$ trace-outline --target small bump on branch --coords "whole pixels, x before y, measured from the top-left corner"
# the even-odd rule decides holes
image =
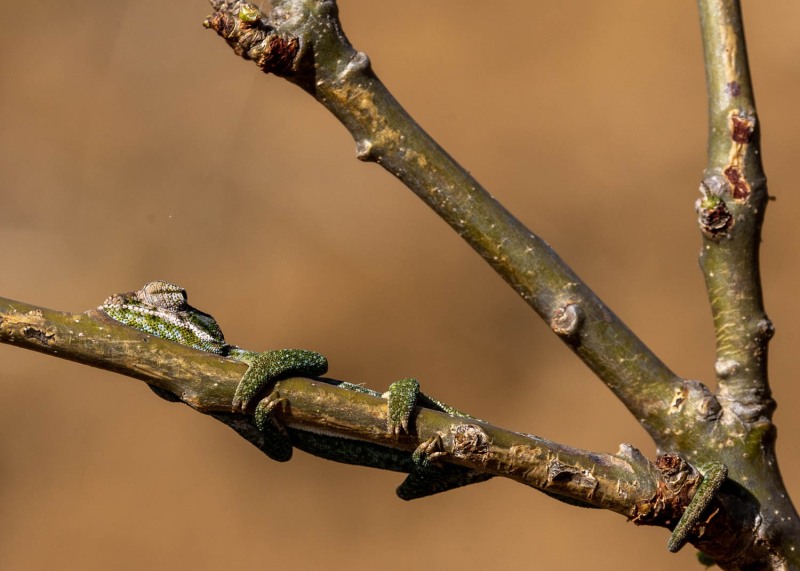
[[[211,4],[215,12],[204,21],[204,27],[214,30],[229,44],[236,54],[248,60],[253,60],[262,71],[280,76],[287,76],[293,73],[300,46],[299,39],[279,34],[275,28],[269,24],[266,17],[257,6],[246,2],[236,1],[232,2],[212,0]]]

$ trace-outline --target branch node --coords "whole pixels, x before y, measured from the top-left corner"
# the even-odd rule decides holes
[[[740,369],[740,363],[732,359],[718,359],[715,364],[715,370],[716,374],[719,379],[728,379],[735,375]]]
[[[700,190],[703,196],[696,201],[695,208],[698,215],[698,223],[703,234],[714,241],[730,237],[730,231],[735,220],[722,197],[728,187],[719,177],[710,177],[701,183]]]
[[[360,51],[356,51],[343,71],[343,76],[368,72],[371,68],[371,63],[367,53]]]
[[[481,458],[485,456],[489,449],[491,440],[484,430],[479,426],[475,424],[458,424],[452,426],[450,431],[453,438],[453,449],[452,453],[454,457],[466,458],[471,457]]]
[[[677,413],[693,411],[697,420],[702,421],[713,421],[719,419],[722,407],[718,400],[703,383],[695,380],[685,380],[675,391],[675,395],[671,403],[670,408],[671,413]]]
[[[760,320],[757,325],[759,335],[764,342],[769,341],[773,337],[775,333],[775,329],[774,325],[771,320],[765,317]]]
[[[575,337],[583,323],[584,315],[578,304],[569,304],[558,308],[553,312],[553,316],[550,323],[552,330],[559,336],[570,339]]]
[[[236,54],[245,59],[253,60],[262,71],[280,76],[287,76],[293,74],[300,47],[298,38],[279,34],[257,6],[237,0],[231,2],[216,0],[212,0],[211,4],[216,11],[203,22],[204,27],[215,31],[223,37]]]
[[[363,161],[371,161],[375,159],[375,156],[373,152],[373,145],[371,141],[367,139],[362,139],[356,142],[356,159]]]

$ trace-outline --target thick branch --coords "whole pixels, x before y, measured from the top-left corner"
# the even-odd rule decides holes
[[[621,513],[639,524],[673,526],[698,484],[698,474],[676,456],[664,456],[654,466],[636,450],[624,444],[616,455],[593,453],[492,426],[484,422],[417,407],[410,432],[397,439],[387,431],[386,400],[337,387],[322,380],[295,378],[279,381],[272,389],[274,395],[286,398],[290,405],[277,411],[278,418],[291,430],[335,435],[409,452],[438,434],[444,446],[444,460],[483,472],[509,478],[560,497]],[[230,413],[232,397],[246,365],[152,336],[121,324],[94,310],[78,314],[64,313],[0,298],[0,342],[6,343],[117,372],[143,380],[179,396],[187,404],[222,421],[263,450],[263,436],[247,416]],[[724,524],[729,518],[719,516],[714,525]],[[724,508],[734,514],[738,508]]]
[[[343,123],[356,141],[358,158],[377,162],[402,181],[465,239],[521,296],[549,324],[552,330],[611,388],[663,449],[672,449],[669,435],[679,430],[681,415],[669,414],[671,402],[683,391],[683,382],[588,288],[546,243],[515,218],[412,120],[372,71],[367,55],[352,49],[339,24],[335,2],[311,0],[274,1],[271,15],[261,14],[256,7],[240,2],[211,1],[217,12],[206,20],[206,26],[215,29],[242,57],[255,60],[264,71],[283,76],[302,87],[326,107]]]

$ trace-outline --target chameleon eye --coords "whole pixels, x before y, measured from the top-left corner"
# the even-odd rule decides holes
[[[179,286],[165,281],[154,281],[145,285],[141,291],[141,300],[145,303],[153,306],[171,310],[179,310],[186,306],[187,299],[187,295],[185,290]]]

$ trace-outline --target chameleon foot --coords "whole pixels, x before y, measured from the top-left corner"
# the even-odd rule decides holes
[[[327,370],[327,361],[325,357],[312,351],[287,349],[260,353],[248,352],[243,351],[238,355],[231,353],[232,357],[246,363],[250,366],[237,386],[232,404],[232,412],[245,412],[250,402],[265,386],[279,379],[294,376],[318,376],[324,374]]]
[[[436,463],[438,458],[446,455],[441,436],[437,434],[420,445],[412,455],[412,461],[413,467],[408,476],[396,490],[397,496],[404,500],[411,500],[435,494],[471,484],[486,481],[494,476],[490,474],[477,472],[465,467],[447,463]]]
[[[409,420],[412,412],[417,403],[420,394],[419,387],[419,382],[413,378],[406,378],[397,381],[391,384],[388,392],[383,395],[388,401],[388,410],[387,427],[390,434],[397,438],[403,433],[408,433],[409,429]]]
[[[387,430],[393,437],[398,438],[402,432],[408,433],[410,417],[416,405],[426,406],[435,410],[442,410],[435,405],[427,405],[431,401],[438,405],[438,401],[434,401],[419,391],[419,382],[413,378],[405,378],[391,384],[388,391],[382,394],[362,386],[346,382],[339,383],[338,387],[382,398],[388,400]]]
[[[414,378],[404,378],[390,385],[389,390],[381,396],[388,399],[388,415],[387,426],[390,433],[396,438],[402,433],[409,433],[410,418],[415,406],[440,411],[461,418],[479,420],[456,409],[421,392],[418,380]]]
[[[420,468],[426,469],[434,464],[438,458],[446,454],[444,447],[442,438],[440,434],[436,434],[418,446],[414,451],[412,455],[412,461]]]
[[[282,462],[290,460],[292,456],[293,448],[290,438],[285,428],[275,417],[274,412],[277,407],[285,408],[288,404],[287,398],[269,396],[259,402],[254,413],[255,424],[265,436],[265,444],[263,450],[271,459]]]

